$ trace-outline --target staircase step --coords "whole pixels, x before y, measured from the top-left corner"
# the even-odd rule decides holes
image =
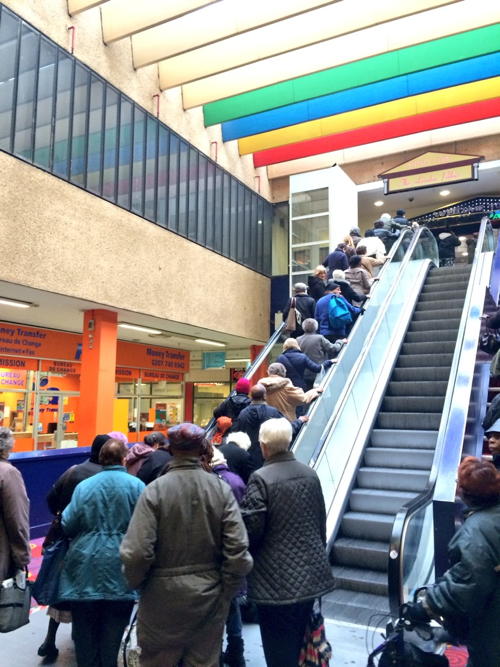
[[[381,409],[385,412],[396,412],[405,413],[410,411],[415,412],[436,413],[441,412],[444,404],[444,395],[440,396],[391,396],[384,398]]]
[[[335,579],[337,586],[343,589],[377,595],[386,596],[388,593],[388,577],[386,573],[374,570],[340,566],[332,566],[332,573]]]
[[[405,469],[430,470],[434,456],[434,451],[429,449],[396,448],[368,447],[365,452],[364,465],[368,467],[375,467]]]
[[[357,488],[351,492],[349,499],[349,506],[351,510],[358,512],[365,512],[374,511],[380,514],[386,514],[395,515],[402,506],[414,498],[416,494],[411,492],[404,492],[400,491]]]
[[[375,447],[390,447],[434,449],[436,445],[438,432],[435,430],[418,430],[390,429],[373,429],[371,433],[370,442],[370,446]]]
[[[450,368],[447,366],[439,366],[437,367],[409,367],[395,368],[392,373],[391,380],[396,382],[403,381],[448,381],[450,372]]]
[[[438,330],[414,331],[407,331],[404,341],[404,344],[411,343],[424,343],[442,341],[452,341],[456,344],[457,333],[458,329],[436,329]]]
[[[450,368],[452,363],[453,355],[452,353],[445,353],[441,354],[437,353],[438,354],[400,354],[397,360],[396,368],[407,367],[427,367],[444,366]]]
[[[456,344],[456,331],[454,338],[446,341],[442,340],[437,341],[413,342],[404,342],[401,351],[403,355],[430,354],[437,354],[446,353],[453,354]]]
[[[340,537],[335,540],[331,553],[331,558],[334,564],[353,566],[361,568],[370,568],[378,570],[386,573],[388,565],[388,543],[384,542],[359,539],[344,537]]]
[[[457,332],[460,322],[461,310],[457,317],[437,320],[435,319],[413,319],[409,325],[408,332],[428,332],[431,340],[432,338],[432,332],[440,330],[454,329]]]
[[[379,541],[385,541],[389,542],[391,536],[394,519],[394,515],[370,513],[348,511],[344,513],[341,523],[341,530],[342,536]]]
[[[373,468],[363,467],[359,469],[357,477],[357,486],[362,488],[395,490],[408,492],[412,491],[419,492],[423,490],[427,483],[429,475],[429,471],[417,470],[399,470],[391,468]],[[372,539],[381,539],[374,537]]]
[[[408,413],[386,412],[380,412],[377,418],[376,424],[376,428],[389,429],[428,430],[438,430],[441,418],[441,413]]]
[[[448,384],[446,381],[391,381],[388,385],[385,396],[424,396],[428,397],[433,396],[445,396]]]
[[[371,627],[380,627],[385,629],[386,624],[390,620],[389,613],[389,608],[387,596],[380,596],[361,592],[357,592],[339,587],[323,598],[322,603],[322,610],[325,618]]]

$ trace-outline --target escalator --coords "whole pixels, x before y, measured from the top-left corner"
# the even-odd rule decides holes
[[[387,297],[388,302],[362,352],[353,376],[348,379],[346,389],[310,461],[320,476],[327,508],[327,537],[337,588],[324,599],[323,611],[327,617],[364,625],[383,625],[390,613],[396,616],[399,606],[415,587],[432,581],[434,576],[434,553],[438,554],[439,533],[443,533],[447,542],[452,533],[455,478],[465,432],[485,286],[491,270],[492,253],[486,241],[487,224],[486,220],[481,228],[474,264],[438,269],[433,237],[414,239],[402,264],[397,286]],[[446,501],[447,530],[442,530],[436,500],[439,494]]]

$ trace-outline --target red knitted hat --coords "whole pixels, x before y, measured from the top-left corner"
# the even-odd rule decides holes
[[[235,386],[235,388],[236,392],[248,394],[250,389],[250,382],[248,379],[244,378],[240,378],[237,382]]]
[[[485,460],[472,457],[466,457],[460,464],[458,472],[458,484],[464,494],[480,498],[491,498],[500,495],[500,474],[492,463]]]

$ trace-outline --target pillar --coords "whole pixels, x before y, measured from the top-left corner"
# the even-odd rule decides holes
[[[111,431],[113,427],[113,413],[115,390],[116,351],[117,345],[117,313],[101,309],[85,311],[82,344],[82,364],[80,381],[79,426],[79,444],[85,446],[91,444],[96,434],[103,434]]]
[[[183,421],[188,422],[193,422],[193,413],[194,405],[193,407],[194,391],[194,382],[184,382],[184,417]]]
[[[252,386],[258,383],[258,380],[264,377],[267,377],[268,371],[268,356],[260,365],[250,380]],[[250,345],[250,354],[251,364],[254,361],[263,349],[265,347],[262,345]]]

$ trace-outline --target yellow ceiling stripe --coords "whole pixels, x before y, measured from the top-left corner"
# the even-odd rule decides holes
[[[500,76],[487,79],[393,101],[298,124],[293,126],[262,133],[238,140],[240,156],[266,149],[337,133],[396,119],[495,97],[500,94]]]

